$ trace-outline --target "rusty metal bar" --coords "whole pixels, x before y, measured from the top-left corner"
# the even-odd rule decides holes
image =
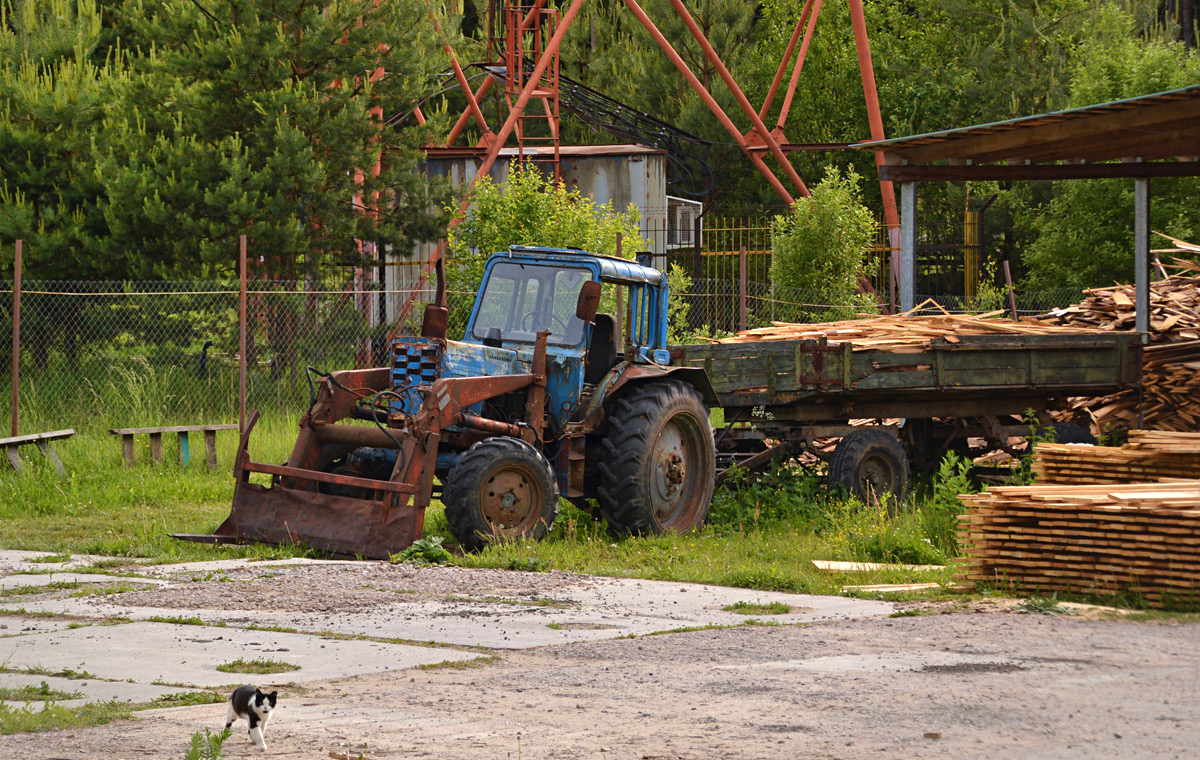
[[[246,432],[247,362],[247,237],[244,233],[239,239],[239,268],[240,272],[239,295],[239,328],[240,332],[239,383],[239,431]]]
[[[15,241],[13,295],[12,360],[11,358],[12,380],[11,417],[11,435],[17,438],[19,423],[19,382],[20,336],[21,298],[23,255],[23,240],[19,239]]]
[[[793,71],[777,123],[777,129],[782,130],[789,114],[798,82],[799,76],[802,70],[822,4],[822,0],[815,0],[812,14],[809,19],[804,38]]]
[[[708,107],[721,124],[725,128],[785,202],[790,206],[794,203],[794,199],[777,177],[766,166],[762,160],[748,150],[745,137],[707,90],[687,64],[653,23],[635,0],[623,0],[625,4],[651,35],[655,41]]]
[[[778,67],[774,78],[770,86],[762,107],[759,112],[760,119],[765,119],[767,111],[772,103],[788,63],[791,59],[808,15],[811,10],[814,0],[808,0],[796,25],[783,57]]]
[[[366,489],[411,494],[416,493],[417,488],[412,484],[351,476],[297,468],[246,461],[241,465],[243,472],[253,472],[335,484]]]
[[[446,146],[449,147],[453,145],[465,127],[467,122],[473,114],[469,106],[461,114],[452,128],[446,142]],[[494,78],[488,73],[481,85],[474,93],[474,97],[476,102],[489,91],[494,82]],[[487,139],[488,135],[493,134],[485,127],[482,142]]]
[[[852,20],[857,51],[872,141],[881,141],[885,138],[866,26],[862,0],[848,0]],[[889,228],[889,238],[894,246],[899,233],[900,222],[894,190],[891,181],[880,180],[880,185],[886,222]],[[884,166],[884,156],[882,151],[875,151],[877,167]]]
[[[584,0],[574,0],[567,11],[562,17],[558,27],[535,66],[500,130],[496,134],[496,139],[489,149],[476,173],[474,183],[479,177],[487,175],[537,87],[548,66],[560,47],[562,41],[583,4]],[[461,222],[470,203],[469,191],[461,205],[459,211],[451,221],[449,227],[454,228]]]
[[[467,101],[467,109],[474,117],[485,134],[491,132],[485,118],[453,50],[435,13],[431,11],[429,15],[438,34],[443,40],[443,52],[448,56],[456,79]],[[452,143],[452,139],[448,144]]]
[[[810,193],[796,170],[780,147],[778,142],[768,129],[724,64],[704,33],[681,0],[670,0],[678,15],[682,19],[710,62],[715,66],[719,75],[757,132],[770,149],[771,153],[782,167],[785,174],[802,196],[807,197]],[[745,146],[744,136],[740,141]]]

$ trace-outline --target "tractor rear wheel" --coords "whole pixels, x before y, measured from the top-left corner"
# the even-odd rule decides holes
[[[528,538],[538,541],[545,536],[557,515],[559,494],[554,469],[541,453],[531,445],[519,439],[506,437],[494,437],[476,443],[461,456],[446,478],[442,499],[451,531],[466,550],[477,551],[490,542]]]
[[[608,522],[610,531],[616,534],[644,534],[687,533],[699,529],[705,520],[711,503],[716,469],[714,440],[708,412],[698,392],[686,383],[669,379],[645,384],[613,402],[598,465],[600,481],[597,493],[600,513]]]

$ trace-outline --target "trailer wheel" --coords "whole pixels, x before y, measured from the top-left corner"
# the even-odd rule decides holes
[[[1097,439],[1093,436],[1089,430],[1075,423],[1054,423],[1052,426],[1055,438],[1055,443],[1062,444],[1074,444],[1097,445]]]
[[[544,538],[557,515],[559,492],[554,470],[542,454],[530,444],[516,438],[494,437],[476,443],[462,455],[447,476],[442,497],[446,517],[452,532],[466,550],[479,551],[489,542],[527,538],[537,540]]]
[[[699,394],[688,384],[675,380],[662,380],[636,387],[627,395],[613,402],[598,464],[600,481],[597,493],[600,512],[614,534],[644,534],[687,533],[700,528],[706,518],[711,502],[716,470],[714,440],[708,412]]]
[[[883,495],[892,493],[898,501],[906,495],[909,483],[909,460],[903,447],[895,437],[879,430],[863,429],[854,432],[842,438],[832,455],[828,470],[828,481],[831,486],[841,486],[865,503],[878,503]]]

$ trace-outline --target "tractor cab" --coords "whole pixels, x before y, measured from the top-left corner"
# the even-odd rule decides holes
[[[666,307],[668,296],[666,277],[656,269],[629,261],[576,250],[517,246],[489,257],[478,295],[460,346],[447,342],[447,376],[475,376],[485,369],[489,375],[528,372],[539,331],[549,331],[546,340],[547,384],[550,415],[560,427],[576,415],[587,396],[586,389],[601,383],[624,359],[634,364],[669,364],[670,358],[666,345]]]

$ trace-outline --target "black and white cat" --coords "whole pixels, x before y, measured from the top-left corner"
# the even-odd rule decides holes
[[[277,692],[264,693],[254,686],[244,685],[234,691],[229,701],[226,719],[226,729],[230,728],[237,719],[246,718],[249,723],[249,734],[260,750],[266,751],[266,744],[263,737],[263,730],[277,702]]]

